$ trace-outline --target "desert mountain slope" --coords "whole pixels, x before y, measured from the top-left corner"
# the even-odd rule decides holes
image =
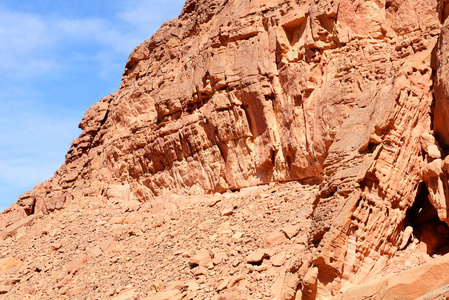
[[[447,204],[449,197],[448,175],[449,115],[448,7],[444,0],[366,1],[338,0],[188,0],[179,18],[166,23],[154,36],[136,48],[129,57],[119,90],[95,104],[88,110],[80,124],[83,134],[72,143],[64,164],[52,178],[24,195],[0,216],[0,223],[6,242],[20,228],[51,217],[63,215],[79,205],[82,217],[92,214],[89,204],[102,206],[107,216],[112,203],[147,203],[183,201],[173,195],[182,195],[207,199],[210,195],[270,184],[290,182],[300,185],[308,196],[303,198],[300,188],[290,195],[296,199],[287,205],[293,214],[310,205],[310,213],[302,218],[300,239],[305,248],[299,251],[293,243],[281,251],[294,256],[279,282],[277,296],[281,299],[328,299],[339,297],[352,286],[384,273],[399,255],[398,250],[435,255],[446,254],[449,234]],[[444,281],[424,289],[416,295],[444,285]],[[262,296],[275,297],[262,288],[257,287]],[[196,297],[209,297],[208,291],[201,291]],[[275,222],[285,223],[296,222],[287,218]],[[242,226],[246,219],[242,217],[235,226]],[[424,256],[417,265],[431,258]],[[272,251],[261,256],[277,255]]]

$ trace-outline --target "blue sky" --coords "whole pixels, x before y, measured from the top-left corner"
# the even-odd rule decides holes
[[[79,0],[75,1],[59,0],[0,0],[0,211],[17,200],[20,195],[31,189],[37,184],[50,178],[64,161],[64,157],[72,142],[80,133],[78,126],[85,111],[95,102],[118,89],[126,61],[130,52],[139,44],[150,37],[164,22],[178,16],[185,0]]]

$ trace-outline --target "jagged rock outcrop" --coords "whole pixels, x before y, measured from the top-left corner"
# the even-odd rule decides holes
[[[65,163],[51,179],[24,195],[0,217],[0,225],[5,227],[31,214],[52,212],[72,202],[126,200],[148,201],[165,193],[196,194],[221,192],[272,182],[297,181],[320,186],[314,205],[309,255],[299,258],[287,275],[280,298],[290,299],[300,294],[307,298],[323,298],[335,296],[347,283],[360,283],[379,272],[398,249],[406,246],[412,232],[406,226],[416,226],[415,235],[436,235],[439,224],[426,225],[437,216],[440,222],[448,222],[447,210],[449,161],[446,157],[449,136],[448,43],[449,25],[447,21],[448,7],[444,1],[430,0],[385,1],[313,0],[213,0],[188,0],[179,18],[164,24],[156,34],[133,51],[126,65],[120,90],[90,107],[79,126],[83,131],[67,153]],[[413,205],[422,205],[430,201],[429,216],[415,215],[419,222],[410,218]],[[436,242],[427,249],[433,253],[444,244]]]

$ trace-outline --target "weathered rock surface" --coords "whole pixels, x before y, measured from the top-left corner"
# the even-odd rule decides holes
[[[172,194],[203,195],[241,189],[249,195],[258,189],[243,188],[276,182],[298,181],[315,187],[310,199],[310,224],[306,228],[295,224],[284,224],[267,232],[264,238],[267,248],[305,239],[306,253],[295,252],[288,263],[278,256],[273,266],[285,266],[285,270],[274,286],[272,294],[281,299],[327,299],[338,296],[341,290],[382,273],[397,256],[397,252],[414,250],[426,256],[415,265],[448,251],[449,150],[449,65],[448,61],[449,7],[444,0],[370,0],[364,1],[336,0],[188,0],[179,18],[164,24],[156,34],[133,51],[126,65],[120,90],[90,107],[79,126],[84,132],[72,143],[64,164],[52,178],[24,195],[0,216],[0,226],[6,239],[36,220],[28,217],[78,205],[83,208],[127,201],[135,205],[129,209],[134,215],[113,218],[114,237],[138,235],[140,231],[121,232],[124,227],[142,223],[146,216],[138,213],[139,202],[152,202],[151,213],[163,212],[164,204],[159,199],[173,199]],[[200,246],[197,253],[186,253],[195,276],[206,276],[214,265],[228,258],[224,253],[209,253],[209,249]],[[235,218],[242,206],[237,202],[227,203],[218,196],[209,200],[209,208],[219,207],[219,218]],[[220,292],[247,282],[250,270],[240,269],[217,283]],[[250,266],[258,272],[264,272],[266,259],[278,253],[268,253],[260,247],[250,256]],[[89,258],[101,256],[105,250],[99,244],[75,261],[86,263]],[[238,240],[243,235],[222,224],[213,240],[224,233]],[[69,272],[60,282],[69,282],[76,273]],[[239,291],[229,291],[228,297],[243,297]],[[83,293],[82,286],[73,286],[71,293]],[[239,256],[230,266],[240,266],[240,251]],[[166,297],[157,290],[150,297]],[[157,229],[167,220],[156,220]],[[291,206],[291,211],[300,213],[299,207]],[[179,289],[173,288],[166,291],[175,294]],[[211,224],[205,223],[200,227],[206,229]],[[174,230],[172,239],[180,233]]]
[[[447,255],[430,263],[396,274],[391,275],[371,281],[365,284],[355,286],[349,288],[340,295],[337,299],[342,300],[375,299],[417,299],[421,300],[428,299],[445,299],[449,294],[448,283],[449,285],[449,274],[448,269],[449,257]]]

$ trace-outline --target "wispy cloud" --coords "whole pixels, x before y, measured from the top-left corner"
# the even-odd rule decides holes
[[[97,52],[86,53],[85,55],[92,55],[92,59],[98,58],[98,53],[107,51],[110,55],[121,56],[129,54],[131,50],[153,34],[168,15],[174,16],[173,7],[182,7],[183,0],[161,0],[153,1],[133,0],[119,3],[120,8],[115,15],[102,18],[97,17],[75,18],[59,18],[53,15],[49,16],[11,11],[0,7],[0,71],[10,71],[9,76],[20,78],[25,78],[47,74],[66,67],[66,62],[59,51],[65,48],[70,51],[69,46],[83,44],[96,48]]]
[[[121,8],[116,16],[124,22],[129,24],[136,30],[147,34],[155,31],[160,23],[160,22],[167,21],[162,17],[173,13],[173,7],[182,7],[182,4],[186,1],[180,0],[150,1],[133,0],[121,2]]]
[[[0,69],[1,73],[7,72],[8,75],[14,77],[18,76],[21,77],[38,76],[47,72],[54,67],[54,63],[51,58],[44,56],[46,50],[53,46],[55,41],[49,34],[48,25],[37,16],[14,12],[8,12],[0,9]]]
[[[12,104],[4,103],[5,107],[0,114],[0,142],[0,206],[15,201],[19,195],[31,188],[38,183],[51,177],[64,161],[63,155],[69,148],[71,140],[80,133],[76,126],[79,120],[69,115],[76,115],[67,111],[56,114],[36,106],[31,101],[20,100]]]
[[[117,88],[127,57],[134,47],[150,37],[159,27],[162,22],[177,16],[185,0],[111,0],[103,4],[117,9],[104,15],[97,13],[90,15],[73,17],[69,14],[55,11],[48,13],[41,9],[36,12],[30,9],[24,12],[12,4],[7,7],[0,2],[0,209],[17,200],[18,196],[39,183],[49,178],[64,161],[64,156],[72,141],[79,133],[77,126],[86,108],[101,97]],[[51,7],[48,2],[44,7]]]

